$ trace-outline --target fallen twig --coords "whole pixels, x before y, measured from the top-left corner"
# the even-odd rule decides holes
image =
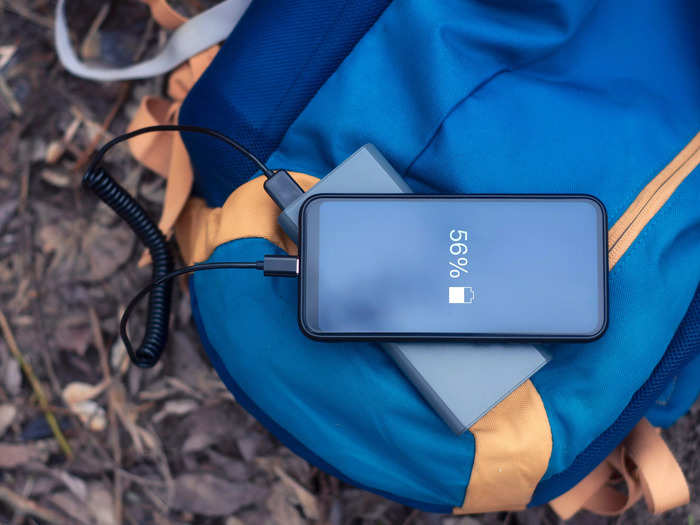
[[[4,66],[8,64],[14,55],[17,49],[17,45],[4,45],[0,47],[0,70],[4,68]]]
[[[21,525],[25,520],[27,516],[25,512],[21,511],[15,511],[11,521],[10,520],[9,525]],[[24,485],[20,494],[23,497],[27,498],[31,494],[31,490],[34,483],[34,479],[30,476],[27,481]]]
[[[37,398],[40,407],[60,447],[68,459],[72,459],[73,455],[71,448],[62,432],[50,407],[47,399],[40,382],[34,373],[30,363],[25,360],[17,344],[5,314],[0,309],[0,327],[2,330],[3,336],[11,352],[19,364],[28,380]]]
[[[71,522],[56,512],[47,508],[41,506],[32,500],[20,495],[4,486],[0,485],[0,499],[6,504],[11,507],[17,512],[31,515],[54,525],[70,525]]]
[[[10,110],[16,117],[20,117],[22,115],[23,111],[21,106],[15,97],[13,92],[2,75],[0,75],[0,94]]]
[[[106,19],[109,13],[111,7],[110,3],[106,3],[101,7],[89,28],[80,47],[81,56],[85,59],[94,59],[99,51],[98,32],[101,26]]]
[[[95,135],[90,143],[77,159],[74,168],[75,172],[82,172],[102,139],[104,137],[112,122],[127,99],[130,93],[132,85],[131,81],[126,81],[121,84],[119,92],[116,99],[109,112],[102,122],[100,132]],[[141,41],[133,57],[135,61],[139,60],[145,52],[147,47],[146,44],[152,34],[154,26],[154,20],[150,19]]]
[[[45,162],[49,164],[54,164],[58,162],[68,146],[71,142],[83,122],[82,116],[74,116],[73,120],[66,130],[61,138],[53,141],[49,144],[45,158]]]
[[[47,335],[44,318],[43,307],[44,303],[42,295],[43,293],[41,283],[37,282],[37,277],[35,272],[29,272],[30,281],[35,299],[32,303],[32,307],[35,313],[35,317],[38,323],[38,330],[36,334],[41,340],[39,346],[44,367],[50,385],[54,395],[60,395],[61,391],[60,384],[55,372],[49,351],[52,345]],[[34,233],[32,229],[30,215],[27,211],[27,201],[29,197],[28,189],[30,172],[30,168],[29,163],[25,163],[21,174],[22,190],[20,201],[18,207],[20,212],[24,217],[23,251],[27,262],[27,266],[31,267]]]
[[[18,201],[18,209],[17,207],[19,213],[24,213],[27,207],[27,203],[29,196],[29,185],[31,172],[30,168],[30,164],[27,162],[23,163],[20,175],[20,191]]]
[[[122,503],[123,491],[123,482],[121,474],[122,454],[118,431],[118,425],[115,407],[116,399],[110,384],[112,380],[107,349],[103,339],[98,317],[92,306],[89,310],[90,321],[94,342],[99,352],[101,368],[104,376],[103,381],[108,385],[107,389],[108,405],[108,420],[109,434],[113,453],[114,467],[113,473],[114,477],[114,514],[116,523],[122,523],[123,519],[123,507]]]
[[[52,17],[48,17],[36,14],[24,4],[17,0],[5,0],[5,2],[0,3],[0,7],[3,7],[8,10],[13,12],[31,22],[40,26],[53,30],[54,26],[54,21]]]
[[[99,132],[96,134],[86,148],[80,154],[75,164],[74,168],[75,172],[82,172],[103,138],[106,132],[122,106],[126,101],[131,89],[131,81],[126,81],[121,84],[118,96],[110,111],[101,124]]]

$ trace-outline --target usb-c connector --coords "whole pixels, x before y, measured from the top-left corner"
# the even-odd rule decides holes
[[[282,255],[265,255],[263,263],[264,276],[291,277],[297,277],[299,274],[299,258],[294,256]]]

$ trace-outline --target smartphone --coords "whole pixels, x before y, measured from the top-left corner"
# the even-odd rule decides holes
[[[315,340],[588,341],[601,337],[607,327],[608,307],[607,220],[604,204],[591,195],[320,195],[309,198],[300,209],[299,325],[304,333]]]

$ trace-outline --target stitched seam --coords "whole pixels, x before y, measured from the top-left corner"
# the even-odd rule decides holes
[[[700,156],[695,158],[700,148],[699,148],[681,165],[655,190],[647,201],[643,204],[638,212],[613,245],[608,249],[609,259],[609,263],[612,267],[618,262],[646,228],[649,223],[656,216],[664,209],[666,204],[675,193],[684,181],[694,172],[700,160]],[[635,229],[642,227],[630,240],[627,248],[624,247],[627,242],[626,234],[629,232],[634,235]],[[687,169],[691,166],[689,171],[676,182],[675,177],[682,171]],[[664,199],[663,193],[667,188],[671,188],[671,193]],[[654,207],[660,201],[659,209],[653,212]],[[618,247],[624,248],[622,252],[618,254]]]
[[[561,43],[539,57],[535,57],[520,64],[512,68],[503,68],[498,70],[480,82],[450,108],[439,122],[425,145],[408,165],[402,173],[402,176],[407,176],[414,165],[429,147],[433,144],[443,127],[444,123],[455,110],[485,86],[503,73],[508,72],[515,72],[525,67],[533,65],[546,59],[560,51],[577,36],[583,26],[585,26],[588,19],[597,6],[597,2],[582,18],[577,28],[566,38]]]
[[[635,196],[630,199],[630,204],[623,210],[618,219],[611,228],[609,239],[611,245],[617,243],[631,224],[639,215],[643,209],[659,190],[680,170],[691,160],[693,156],[700,148],[699,135],[697,134],[689,140],[684,148],[669,162],[639,190],[631,194]],[[682,158],[678,165],[661,181],[657,180],[660,176],[676,162],[680,158]],[[648,190],[653,188],[654,190],[651,195],[646,198],[643,202],[637,202],[644,194]],[[640,209],[631,219],[625,216],[636,208]],[[613,234],[617,227],[626,223],[624,230]],[[698,142],[695,148],[691,150],[690,147],[696,142]]]

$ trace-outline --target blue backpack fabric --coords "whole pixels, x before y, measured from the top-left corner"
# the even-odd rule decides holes
[[[646,417],[652,424],[662,427],[668,427],[684,414],[700,395],[700,356],[695,356],[671,381],[664,391],[646,413]]]
[[[696,30],[692,22],[700,18],[700,5],[690,1],[648,2],[538,0],[525,6],[516,1],[286,2],[273,9],[264,0],[254,4],[184,102],[179,123],[209,126],[231,135],[268,160],[268,165],[322,177],[363,144],[373,142],[417,192],[472,193],[591,193],[604,201],[612,226],[700,129],[700,76]],[[475,456],[474,435],[454,436],[377,346],[357,343],[325,344],[306,340],[296,325],[296,283],[280,279],[251,279],[248,274],[218,271],[195,274],[190,282],[194,319],[214,366],[238,401],[294,452],[341,479],[418,508],[445,513],[463,505]],[[698,396],[700,367],[700,187],[695,150],[684,165],[689,171],[616,262],[610,273],[610,325],[605,335],[593,343],[548,345],[553,360],[531,379],[546,409],[552,440],[551,457],[529,504],[540,505],[566,492],[596,467],[644,416],[664,427],[683,414]],[[243,182],[254,176],[254,168],[211,142],[183,135],[195,169],[195,192],[211,206],[219,206]],[[220,245],[208,261],[250,260],[280,250],[264,238],[245,238]]]
[[[188,101],[181,109],[180,122],[206,126],[230,133],[259,158],[268,158],[277,147],[290,124],[385,8],[390,0],[327,0],[323,1],[255,0],[251,5],[206,72],[189,93]],[[252,176],[255,170],[248,160],[232,153],[225,145],[213,143],[205,138],[191,135],[184,136],[189,152],[198,151],[207,154],[192,154],[191,159],[196,172],[208,174],[195,179],[195,193],[204,197],[213,206],[221,205],[233,190]]]

